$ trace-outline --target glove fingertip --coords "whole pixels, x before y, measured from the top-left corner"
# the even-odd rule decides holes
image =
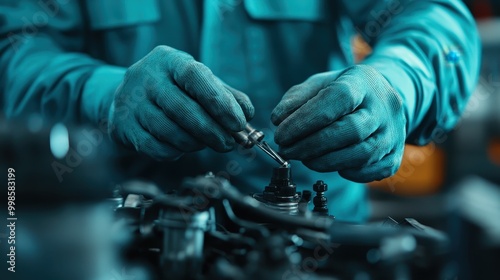
[[[280,148],[279,153],[283,158],[290,159],[295,159],[294,156],[293,152],[289,149],[285,148],[281,148],[281,145]]]
[[[230,111],[224,115],[220,115],[218,120],[217,120],[220,125],[226,130],[230,131],[231,132],[238,132],[244,130],[246,123],[246,116],[244,110],[239,106],[235,107],[234,106],[230,107]]]
[[[246,121],[246,117],[243,113],[243,116],[239,117],[238,116],[236,121],[231,123],[233,125],[230,129],[233,131],[231,132],[238,132],[244,130],[247,122]]]
[[[227,85],[222,82],[230,94],[232,94],[238,104],[243,112],[245,117],[247,121],[251,120],[254,116],[255,112],[255,109],[249,97],[245,94]]]
[[[360,183],[367,183],[371,182],[375,180],[375,178],[373,175],[367,174],[366,173],[362,168],[355,168],[351,169],[339,170],[339,175],[345,179],[355,182]]]
[[[214,148],[215,151],[221,153],[226,153],[232,151],[234,148],[234,143],[233,145],[227,144],[225,144],[221,147]]]
[[[253,118],[255,114],[255,110],[254,106],[250,103],[251,104],[247,103],[240,105],[243,111],[247,121],[249,121]]]
[[[282,115],[280,111],[276,109],[274,109],[271,115],[271,119],[272,123],[276,126],[280,125],[283,120],[282,119],[281,115]]]
[[[285,142],[283,135],[277,130],[274,135],[274,141],[277,145],[282,146],[286,143]]]

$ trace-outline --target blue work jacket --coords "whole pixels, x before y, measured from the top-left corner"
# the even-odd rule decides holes
[[[319,0],[110,0],[1,0],[0,5],[0,89],[3,112],[8,119],[36,112],[54,120],[70,123],[89,123],[99,128],[99,119],[88,116],[100,116],[107,109],[93,104],[108,104],[100,101],[110,100],[129,66],[140,59],[158,45],[167,45],[187,52],[206,65],[227,84],[248,94],[255,105],[255,117],[250,123],[267,133],[266,139],[272,143],[274,127],[270,121],[270,113],[287,89],[316,73],[342,69],[354,64],[351,40],[354,34],[360,34],[373,48],[373,53],[364,62],[378,69],[401,95],[406,108],[408,143],[424,144],[453,127],[465,105],[477,79],[479,66],[480,46],[473,19],[461,1],[445,0],[422,1],[400,0],[387,1],[361,0],[331,1]],[[130,159],[126,174],[153,179],[165,187],[175,186],[182,177],[201,174],[210,171],[227,178],[244,193],[260,191],[268,184],[274,162],[257,151],[239,149],[222,155],[206,149],[186,156],[175,162],[158,163],[141,156],[121,151],[119,156]],[[330,212],[340,220],[362,222],[369,216],[365,186],[345,180],[336,173],[319,173],[309,170],[299,162],[292,162],[294,180],[300,189],[310,189],[314,182],[321,179],[329,185],[328,197]]]

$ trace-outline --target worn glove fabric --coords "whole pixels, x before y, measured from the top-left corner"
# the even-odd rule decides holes
[[[280,154],[289,159],[301,160],[308,168],[321,172],[338,171],[343,178],[358,182],[366,182],[383,179],[395,173],[399,167],[401,162],[406,134],[406,120],[402,100],[398,94],[378,71],[367,65],[356,65],[345,70],[318,74],[311,77],[302,84],[292,87],[284,96],[272,112],[272,122],[278,126],[275,135],[275,141],[280,147]]]
[[[243,130],[247,120],[253,116],[255,110],[248,97],[244,94],[225,85],[204,65],[196,61],[188,54],[166,46],[159,46],[128,69],[122,82],[117,89],[109,113],[109,121],[108,128],[112,139],[129,147],[133,147],[137,150],[157,159],[174,160],[186,152],[192,152],[202,149],[207,146],[219,152],[226,152],[232,149],[235,144],[234,140],[230,133]]]

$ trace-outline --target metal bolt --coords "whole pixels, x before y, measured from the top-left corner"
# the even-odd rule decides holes
[[[313,199],[314,208],[313,211],[321,215],[328,215],[328,205],[327,198],[324,196],[324,192],[327,191],[328,187],[323,181],[319,180],[313,185],[313,189],[316,193],[316,195]]]
[[[328,185],[323,182],[322,180],[318,180],[313,186],[313,190],[316,192],[324,192],[328,190]]]

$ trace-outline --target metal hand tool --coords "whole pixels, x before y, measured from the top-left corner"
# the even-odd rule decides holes
[[[259,148],[279,164],[284,167],[288,167],[289,163],[283,159],[280,155],[271,148],[266,141],[263,141],[264,135],[262,131],[257,130],[247,123],[245,127],[245,130],[232,134],[236,142],[243,146],[245,148],[249,149],[255,146],[259,147]]]

